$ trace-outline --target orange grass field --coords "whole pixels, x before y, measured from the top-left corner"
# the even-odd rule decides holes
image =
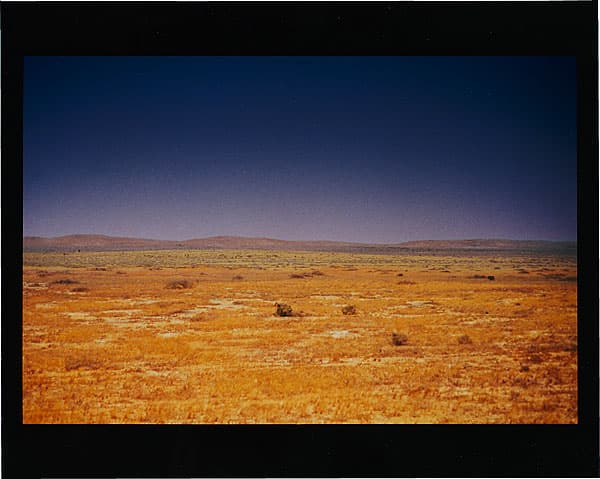
[[[206,250],[75,253],[23,253],[23,423],[577,423],[577,306],[576,257],[507,253],[497,256],[485,253],[376,255],[317,252]],[[275,302],[291,305],[293,316],[276,316]],[[343,306],[354,306],[355,314],[343,314]],[[393,334],[404,339],[404,344],[394,345]]]

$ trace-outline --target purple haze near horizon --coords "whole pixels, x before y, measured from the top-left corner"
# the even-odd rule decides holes
[[[80,233],[178,240],[220,235],[263,237],[299,240],[333,240],[376,243],[395,243],[410,240],[484,238],[571,240],[577,239],[576,110],[575,59],[566,57],[26,57],[24,83],[23,234],[29,236],[57,236]]]

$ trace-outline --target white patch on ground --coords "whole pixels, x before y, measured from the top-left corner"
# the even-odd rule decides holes
[[[247,308],[247,306],[236,304],[234,304],[234,300],[229,298],[215,298],[208,301],[214,306],[208,306],[217,309],[234,309],[238,310]]]
[[[342,297],[341,296],[333,295],[312,295],[309,297],[322,300],[332,301],[342,299]]]
[[[185,311],[181,313],[176,314],[177,317],[182,318],[191,318],[196,316],[201,313],[203,313],[209,311],[209,307],[198,307],[196,308],[190,309]]]
[[[460,321],[460,325],[475,325],[495,323],[502,323],[511,322],[512,318],[488,316],[487,316],[481,318],[473,319],[465,321]]]
[[[153,304],[161,302],[161,300],[157,299],[151,299],[142,298],[138,299],[134,299],[124,300],[122,302],[126,303],[127,304],[138,305]]]
[[[258,291],[244,291],[246,292],[241,292],[236,294],[236,296],[240,296],[252,298],[261,298],[263,295],[263,293]]]
[[[48,287],[48,283],[29,283],[25,282],[24,285],[25,288],[34,290],[47,289]]]
[[[356,357],[352,357],[354,358],[344,358],[340,360],[341,363],[347,365],[357,365],[362,363],[363,361],[363,359]]]
[[[51,343],[45,342],[30,342],[25,346],[29,347],[42,348],[47,348],[51,346]]]
[[[347,330],[332,330],[327,332],[327,335],[337,339],[342,338],[354,336],[356,335]]]
[[[406,303],[411,306],[416,307],[422,307],[430,305],[433,305],[433,302],[428,300],[417,300],[413,301],[407,301]]]
[[[130,320],[126,318],[121,318],[111,317],[109,318],[103,318],[104,322],[111,325],[128,328],[135,328],[144,327],[146,326],[141,324]]]
[[[56,306],[56,302],[52,302],[50,303],[45,303],[37,304],[34,306],[38,309],[50,309],[55,307]]]
[[[102,313],[105,314],[121,314],[127,316],[131,316],[132,314],[144,312],[140,309],[110,309],[108,310],[103,310]]]
[[[71,319],[78,320],[92,320],[96,319],[96,317],[86,312],[65,312],[63,314]]]
[[[496,301],[499,303],[505,305],[514,305],[515,303],[519,303],[523,302],[525,298],[521,297],[517,297],[515,298],[503,298]]]
[[[165,332],[163,333],[158,333],[158,336],[165,337],[174,337],[179,336],[182,334],[178,332]]]
[[[169,375],[169,371],[162,371],[148,370],[145,372],[147,375],[154,376],[167,376]]]
[[[370,317],[383,318],[403,318],[408,319],[419,318],[423,318],[425,314],[403,314],[395,312],[385,311],[381,312],[374,312],[370,313]],[[430,314],[432,313],[427,313]]]
[[[234,328],[229,331],[230,334],[233,335],[241,334],[244,335],[254,336],[258,334],[262,334],[264,335],[269,334],[273,331],[268,330],[266,331],[262,330],[258,330],[254,328]]]

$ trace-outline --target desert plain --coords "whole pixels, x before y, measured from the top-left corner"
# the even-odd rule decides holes
[[[577,423],[577,265],[575,256],[540,252],[409,252],[401,254],[377,254],[252,250],[155,250],[94,252],[25,252],[23,258],[22,337],[23,423],[271,424],[381,423]],[[291,315],[278,316],[276,303],[291,307]]]

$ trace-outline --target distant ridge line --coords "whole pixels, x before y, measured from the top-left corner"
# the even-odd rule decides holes
[[[411,250],[563,250],[576,251],[577,241],[486,239],[440,240],[424,240],[385,244],[364,243],[324,240],[285,240],[261,237],[215,236],[178,241],[90,234],[75,234],[56,237],[23,236],[23,252],[62,252],[85,251],[121,251],[183,249],[248,249],[279,250],[380,253]]]

